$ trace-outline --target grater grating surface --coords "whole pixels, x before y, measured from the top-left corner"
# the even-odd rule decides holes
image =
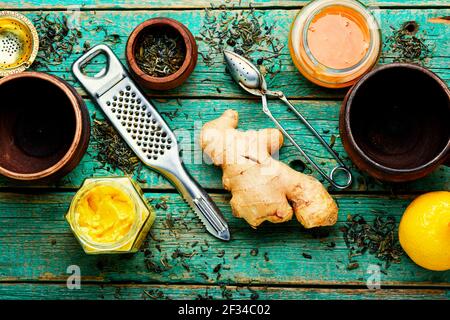
[[[162,120],[160,116],[128,79],[124,79],[113,88],[102,96],[99,101],[108,117],[114,123],[115,127],[125,135],[129,136],[128,142],[139,157],[144,162],[148,165],[156,167],[164,167],[164,160],[168,157],[173,156],[177,157],[178,149],[175,136],[172,132]]]
[[[218,208],[207,194],[186,171],[181,161],[176,137],[159,113],[130,78],[128,73],[107,45],[98,45],[87,52],[74,63],[73,70],[75,76],[101,108],[122,137],[141,160],[146,165],[161,173],[172,182],[191,206],[210,233],[223,240],[229,240],[230,236],[227,224]],[[108,66],[94,77],[88,77],[80,70],[99,54],[105,54],[108,60]]]

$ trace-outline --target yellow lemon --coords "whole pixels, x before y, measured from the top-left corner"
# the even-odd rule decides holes
[[[401,220],[399,227],[399,241],[404,250],[415,263],[424,268],[437,271],[444,271],[450,269],[450,192],[446,191],[439,191],[425,194],[418,197],[408,206]]]

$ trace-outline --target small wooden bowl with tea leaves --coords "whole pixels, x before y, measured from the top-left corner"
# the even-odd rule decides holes
[[[181,23],[173,19],[161,17],[147,20],[135,28],[128,40],[126,50],[126,55],[127,61],[132,73],[138,82],[145,88],[155,90],[168,90],[179,86],[187,79],[194,69],[197,63],[198,53],[197,45],[191,32]]]

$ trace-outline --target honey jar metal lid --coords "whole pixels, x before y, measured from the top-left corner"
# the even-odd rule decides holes
[[[29,19],[20,13],[9,11],[0,11],[0,77],[18,73],[24,71],[31,66],[37,55],[39,47],[39,41],[38,34],[35,27]]]

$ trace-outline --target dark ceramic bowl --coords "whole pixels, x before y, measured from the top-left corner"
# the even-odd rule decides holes
[[[150,19],[137,26],[131,34],[128,40],[126,48],[126,58],[132,74],[139,83],[144,87],[148,89],[159,90],[168,90],[179,86],[184,83],[193,71],[196,65],[198,57],[198,48],[194,37],[187,27],[174,19],[161,17]],[[167,33],[174,33],[179,35],[183,41],[185,56],[182,66],[174,73],[168,76],[162,77],[151,76],[143,71],[138,65],[136,61],[136,55],[137,45],[141,37],[148,31],[156,32],[160,34]]]
[[[438,76],[426,69],[412,64],[396,63],[379,67],[366,75],[351,88],[343,103],[340,114],[340,132],[344,146],[350,157],[359,168],[378,179],[391,182],[401,182],[410,181],[424,177],[441,165],[450,160],[450,92],[445,83]]]
[[[72,87],[62,80],[54,76],[37,72],[25,72],[6,77],[0,80],[0,174],[14,180],[27,181],[48,181],[57,179],[68,173],[76,167],[87,149],[90,135],[90,121],[88,112],[83,100]]]

